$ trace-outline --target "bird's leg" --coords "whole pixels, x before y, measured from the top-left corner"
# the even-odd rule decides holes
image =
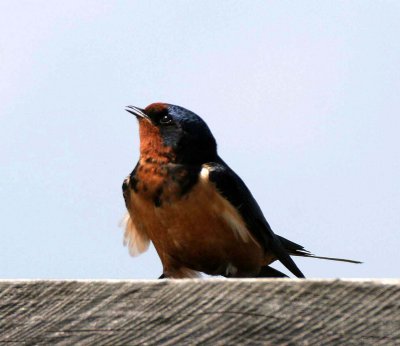
[[[160,279],[165,278],[177,279],[192,278],[196,278],[200,277],[200,273],[187,267],[179,261],[169,255],[165,255],[162,257],[163,273],[160,277]]]
[[[200,277],[200,273],[198,272],[185,267],[180,267],[178,268],[171,268],[168,270],[164,270],[163,274],[161,275],[159,279],[168,278],[178,279],[191,278],[196,278]]]

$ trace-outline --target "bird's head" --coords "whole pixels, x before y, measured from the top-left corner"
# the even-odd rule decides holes
[[[215,160],[217,155],[216,142],[210,130],[205,122],[196,114],[182,107],[163,103],[154,103],[142,109],[133,106],[129,106],[125,109],[131,114],[135,115],[139,122],[140,144],[140,150],[141,158],[158,158],[177,163],[188,164],[200,164]]]

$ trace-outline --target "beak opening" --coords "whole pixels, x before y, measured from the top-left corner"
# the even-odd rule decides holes
[[[125,110],[130,113],[134,115],[139,119],[140,118],[149,119],[147,115],[144,112],[144,110],[134,106],[126,106]]]

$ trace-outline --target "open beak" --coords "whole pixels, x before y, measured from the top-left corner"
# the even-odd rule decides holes
[[[149,121],[149,117],[144,113],[144,110],[134,106],[128,106],[124,109],[128,112],[134,115],[139,119],[140,118],[148,119]]]

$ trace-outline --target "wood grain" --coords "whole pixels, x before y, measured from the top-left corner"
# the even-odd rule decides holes
[[[342,345],[400,345],[400,280],[377,281],[269,279],[227,280],[212,279],[208,280],[109,281],[0,281],[0,345],[15,345],[195,345]]]

